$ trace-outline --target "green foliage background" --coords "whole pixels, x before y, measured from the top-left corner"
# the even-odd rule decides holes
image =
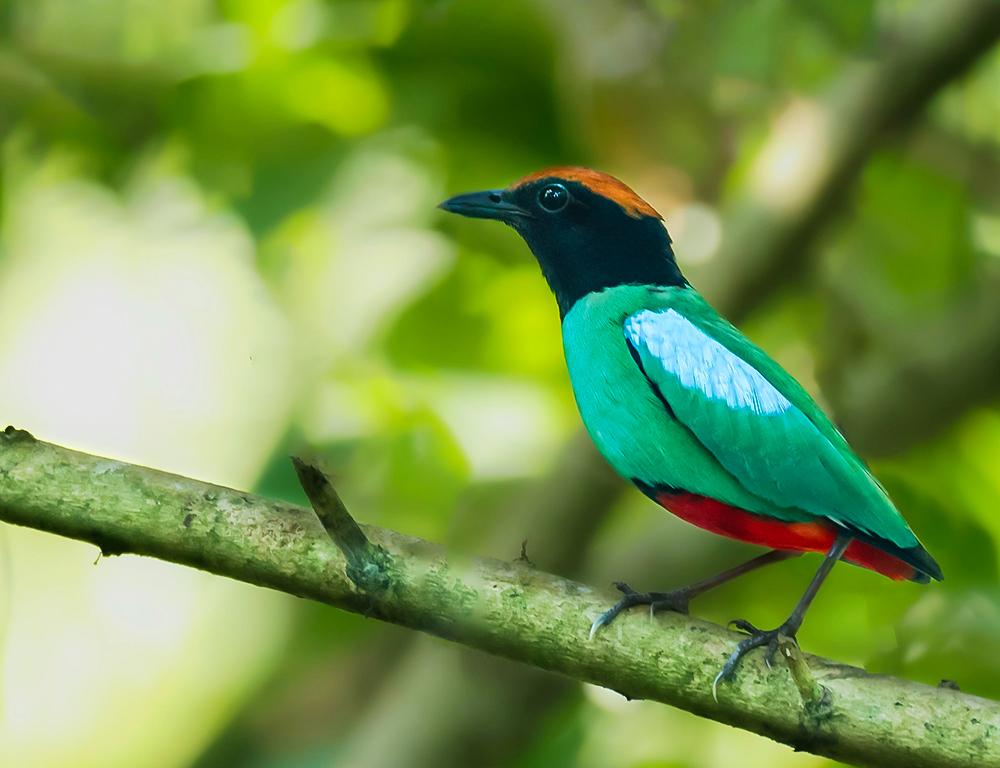
[[[413,0],[9,0],[0,6],[0,418],[50,441],[302,502],[287,455],[307,445],[326,454],[356,517],[481,554],[517,558],[524,534],[510,518],[580,427],[562,361],[556,307],[522,242],[502,227],[446,219],[434,206],[451,193],[499,186],[548,164],[586,164],[620,175],[665,215],[683,268],[711,283],[725,210],[786,171],[794,192],[796,162],[767,164],[767,136],[808,132],[818,101],[841,73],[871,66],[885,29],[918,2],[820,0],[417,2]],[[99,561],[88,546],[10,528],[1,530],[3,661],[0,749],[5,765],[302,768],[318,766],[559,766],[617,768],[808,766],[826,762],[675,710],[538,675],[331,609],[134,557]],[[756,309],[743,327],[837,414],[857,408],[869,381],[851,376],[860,363],[892,366],[977,337],[975,326],[936,336],[925,329],[952,316],[1000,267],[1000,56],[995,51],[935,99],[928,113],[877,151],[844,205],[837,206],[788,287]],[[960,417],[927,433],[918,427],[949,393],[936,391],[911,415],[919,441],[844,423],[948,577],[940,586],[897,584],[856,568],[836,568],[799,636],[808,651],[932,683],[949,677],[974,694],[1000,697],[1000,514],[1000,382],[986,383],[989,399],[959,403]],[[692,529],[627,490],[565,571],[598,586],[623,578],[638,588],[665,589],[733,564],[751,550]],[[695,613],[719,622],[742,615],[765,627],[783,620],[817,563],[806,557],[749,577],[697,601]]]

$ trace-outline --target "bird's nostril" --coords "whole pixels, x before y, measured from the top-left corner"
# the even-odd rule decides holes
[[[489,193],[489,200],[494,203],[498,203],[501,202],[501,197],[499,193]]]

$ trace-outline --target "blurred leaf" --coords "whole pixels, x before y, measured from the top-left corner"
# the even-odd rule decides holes
[[[516,768],[573,768],[578,765],[578,755],[583,744],[586,725],[582,716],[579,697],[572,697],[550,713],[541,729],[536,743],[527,750],[524,758],[515,763]]]
[[[883,152],[875,157],[865,170],[859,202],[859,216],[853,234],[851,265],[857,280],[881,280],[887,283],[889,299],[918,310],[943,306],[969,276],[974,263],[970,232],[970,216],[965,189],[954,179],[893,153]]]
[[[299,482],[290,457],[296,455],[304,442],[294,432],[281,440],[281,441],[257,479],[253,492],[268,498],[278,499],[302,506],[310,506],[309,502]]]

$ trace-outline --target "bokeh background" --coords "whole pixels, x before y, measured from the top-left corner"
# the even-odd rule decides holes
[[[301,502],[287,455],[306,446],[324,453],[355,516],[468,551],[515,559],[524,540],[538,565],[601,586],[621,578],[642,589],[666,589],[734,564],[753,550],[685,526],[612,477],[582,436],[563,365],[556,308],[524,244],[502,226],[446,218],[434,205],[454,193],[502,185],[548,164],[587,164],[619,175],[662,212],[690,279],[806,385],[858,444],[948,578],[925,588],[844,566],[835,569],[799,636],[808,651],[931,683],[953,678],[968,692],[1000,697],[1000,124],[1000,54],[991,49],[946,73],[902,68],[927,88],[926,108],[899,111],[886,132],[855,129],[887,96],[869,77],[909,40],[905,30],[947,37],[949,27],[917,23],[950,0],[723,0],[432,2],[409,0],[7,0],[0,8],[0,418],[52,442]],[[8,526],[0,529],[0,764],[14,768],[264,768],[485,766],[611,768],[818,766],[828,762],[663,706],[531,671],[353,615],[149,559],[99,557],[94,547]],[[742,615],[768,627],[784,619],[817,564],[805,557],[755,574],[696,601],[695,613],[718,622]],[[841,135],[853,136],[850,159],[829,151]],[[747,267],[747,257],[775,260],[769,271]]]

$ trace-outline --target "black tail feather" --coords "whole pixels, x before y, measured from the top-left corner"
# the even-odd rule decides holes
[[[901,547],[889,541],[853,528],[847,528],[850,535],[857,539],[873,546],[912,566],[917,572],[911,581],[924,584],[929,583],[932,579],[940,582],[945,579],[939,565],[921,544],[906,548]]]

